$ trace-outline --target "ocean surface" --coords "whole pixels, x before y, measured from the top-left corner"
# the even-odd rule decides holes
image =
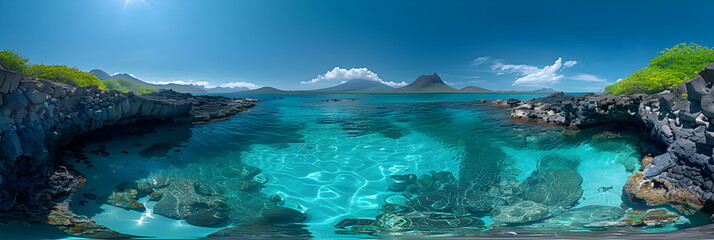
[[[152,126],[134,126],[120,133],[112,132],[102,133],[72,148],[76,152],[82,152],[86,159],[64,158],[87,178],[87,185],[76,193],[71,207],[78,213],[92,217],[97,223],[122,233],[155,238],[201,238],[222,228],[197,227],[152,213],[156,203],[144,198],[138,201],[146,204],[146,211],[127,210],[84,198],[87,194],[101,197],[111,194],[120,183],[146,180],[159,175],[197,180],[216,185],[232,210],[246,215],[267,203],[273,204],[265,199],[277,194],[283,201],[274,204],[302,211],[308,218],[304,227],[315,239],[339,239],[372,238],[367,234],[337,235],[335,225],[344,219],[375,218],[388,197],[395,195],[389,185],[394,183],[393,175],[413,174],[419,176],[436,172],[450,172],[460,183],[473,182],[488,186],[507,180],[524,181],[536,171],[543,159],[566,159],[577,164],[571,167],[582,177],[582,195],[574,207],[579,208],[594,205],[620,208],[621,190],[628,176],[638,169],[642,155],[637,134],[621,128],[600,128],[574,132],[560,127],[510,120],[508,110],[496,108],[477,100],[526,99],[544,96],[548,94],[426,94],[380,95],[355,94],[345,95],[309,94],[221,94],[232,97],[248,97],[260,99],[256,107],[225,120],[191,126],[168,124]],[[253,180],[264,182],[264,187],[249,194],[235,189],[241,180],[226,172],[253,166],[261,171]],[[486,224],[484,231],[494,222],[486,215],[480,218]],[[325,101],[329,99],[341,99],[350,101]]]

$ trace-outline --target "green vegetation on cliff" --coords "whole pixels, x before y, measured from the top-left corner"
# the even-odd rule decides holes
[[[62,65],[50,65],[36,64],[28,67],[24,72],[25,74],[33,76],[37,78],[50,80],[52,81],[64,83],[80,87],[96,85],[103,90],[109,90],[97,77],[92,74],[82,71],[76,68],[72,68]]]
[[[106,79],[101,81],[106,87],[112,90],[116,90],[125,93],[129,92],[133,92],[139,94],[145,94],[149,93],[158,92],[157,89],[145,87],[125,80],[120,80]]]
[[[0,51],[0,63],[4,66],[11,70],[15,71],[22,72],[27,68],[28,60],[28,59],[21,56],[9,50],[4,50]]]
[[[693,43],[681,43],[671,48],[665,49],[657,54],[660,55],[652,59],[647,67],[637,71],[623,80],[617,82],[604,88],[606,93],[617,95],[622,94],[649,93],[657,93],[671,88],[680,84],[685,81],[695,77],[698,72],[708,64],[714,61],[714,48],[710,48]]]
[[[126,93],[132,91],[138,94],[157,92],[157,89],[145,87],[123,80],[101,80],[93,74],[79,70],[80,69],[59,65],[30,64],[28,59],[10,50],[4,50],[0,52],[0,63],[10,70],[21,72],[34,77],[68,84],[79,87],[96,85],[103,90],[115,90]]]

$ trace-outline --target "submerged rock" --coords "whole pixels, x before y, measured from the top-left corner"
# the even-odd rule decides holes
[[[377,216],[375,224],[379,229],[389,231],[400,231],[419,230],[468,227],[483,226],[485,223],[478,218],[468,215],[463,215],[451,213],[437,212],[413,212],[409,213],[385,214]]]
[[[163,197],[163,193],[158,191],[156,191],[152,192],[149,196],[150,196],[150,200],[153,201],[158,201]]]
[[[381,230],[374,219],[344,219],[334,226],[340,230],[336,231],[336,233],[341,234],[367,234],[374,235],[380,232]]]
[[[628,226],[662,227],[672,224],[689,222],[685,218],[670,211],[659,209],[649,209],[645,210],[641,209],[633,209],[628,211],[622,218],[616,221],[605,221],[595,222],[585,225],[586,227],[597,228],[604,228]]]
[[[141,212],[145,211],[146,209],[144,205],[136,201],[136,190],[132,189],[128,189],[122,192],[114,192],[107,198],[106,203],[107,204],[129,210],[133,210]]]
[[[611,206],[591,205],[570,209],[564,212],[554,214],[553,216],[540,221],[519,226],[540,231],[551,231],[555,232],[570,231],[589,231],[585,225],[595,222],[606,221],[616,221],[620,219],[624,216],[626,211],[618,207]]]
[[[53,209],[47,217],[47,223],[56,226],[61,230],[71,236],[84,238],[97,239],[126,239],[137,238],[138,236],[124,234],[111,230],[104,226],[98,224],[88,217],[76,214],[62,206],[60,206]]]
[[[188,223],[195,226],[206,227],[221,227],[225,225],[228,216],[225,212],[213,211],[204,212],[188,216],[184,220]]]
[[[306,229],[307,225],[297,224],[284,224],[274,225],[270,224],[266,225],[260,224],[249,224],[247,225],[238,225],[218,231],[207,236],[207,239],[283,239],[306,239],[312,237],[311,233]]]
[[[266,223],[273,224],[299,223],[308,219],[303,213],[291,208],[283,207],[278,206],[270,209],[266,210],[261,214],[266,222]]]
[[[283,199],[280,195],[276,194],[274,194],[270,196],[269,199],[271,202],[278,203],[283,201]]]
[[[173,219],[185,219],[193,216],[199,214],[212,211],[218,211],[214,208],[221,209],[229,208],[226,206],[216,206],[219,202],[223,202],[219,196],[212,194],[203,195],[198,193],[195,187],[198,186],[203,187],[207,184],[201,184],[197,181],[183,178],[170,178],[171,184],[161,190],[161,196],[153,209],[153,213]],[[212,190],[207,192],[213,193]]]
[[[542,204],[536,202],[530,201],[524,201],[518,203],[514,205],[506,206],[500,206],[495,208],[491,219],[496,222],[512,224],[530,222],[540,220],[552,216],[549,212],[548,207]]]
[[[568,169],[561,170],[557,170],[545,173],[540,173],[532,175],[523,182],[523,194],[525,199],[529,200],[550,206],[558,206],[569,207],[574,205],[581,197],[583,193],[581,186],[583,179],[581,175],[576,170]]]
[[[541,158],[539,162],[537,170],[540,172],[551,172],[557,170],[577,170],[577,169],[581,162],[580,158],[574,157],[567,157],[557,154],[549,154]]]
[[[155,175],[150,178],[150,180],[152,185],[156,188],[163,188],[168,187],[171,183],[170,178],[162,175]]]

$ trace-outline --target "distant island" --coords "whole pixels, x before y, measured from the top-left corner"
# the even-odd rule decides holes
[[[551,88],[540,88],[542,89],[533,90],[533,92],[542,92],[549,93],[560,92],[556,90]]]
[[[172,90],[183,93],[229,93],[239,91],[248,90],[248,88],[240,87],[233,88],[225,87],[220,87],[208,88],[204,86],[200,85],[192,84],[179,84],[175,83],[161,84],[152,83],[139,79],[132,75],[127,73],[119,73],[112,75],[110,75],[104,71],[99,69],[94,69],[89,72],[101,80],[121,80],[125,81],[147,88],[167,90]]]
[[[283,94],[323,94],[327,93],[340,94],[461,94],[465,93],[469,94],[476,93],[542,93],[559,92],[551,88],[544,88],[531,91],[495,91],[475,86],[468,86],[461,89],[454,88],[445,83],[437,73],[429,75],[422,75],[418,77],[411,83],[403,87],[397,88],[393,88],[380,82],[366,79],[353,79],[332,87],[312,90],[283,90],[272,87],[264,87],[252,90],[238,91],[237,93]]]

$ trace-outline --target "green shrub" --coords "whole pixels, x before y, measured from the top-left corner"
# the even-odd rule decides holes
[[[72,68],[61,65],[48,65],[38,64],[27,67],[24,72],[29,75],[39,78],[69,84],[74,86],[81,87],[93,85],[97,85],[101,90],[109,90],[95,75],[82,71],[76,68]]]
[[[28,59],[21,56],[9,50],[3,50],[1,51],[0,52],[0,63],[11,70],[15,71],[22,72],[27,68],[28,63]]]
[[[133,92],[139,94],[146,94],[155,92],[159,92],[157,89],[145,87],[125,80],[118,80],[106,79],[101,81],[108,89],[112,90],[116,90],[125,93],[129,92]]]
[[[647,67],[637,71],[623,80],[617,82],[604,88],[606,93],[617,95],[622,94],[647,93],[655,93],[670,89],[696,76],[697,73],[708,64],[714,61],[714,48],[710,48],[693,43],[681,43],[671,48],[665,49],[657,54],[660,55],[652,59]]]

